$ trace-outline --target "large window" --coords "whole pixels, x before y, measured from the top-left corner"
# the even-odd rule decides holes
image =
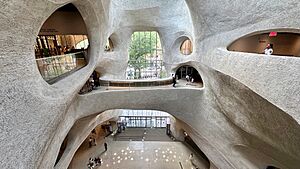
[[[89,45],[87,30],[83,19],[76,7],[72,4],[68,4],[56,10],[45,22],[42,26],[38,35],[36,38],[35,51],[35,55],[38,68],[43,78],[50,84],[54,83],[69,74],[85,66],[87,63],[86,59],[87,55],[87,49]]]
[[[151,79],[162,78],[166,77],[166,73],[165,69],[163,65],[163,51],[159,35],[156,31],[145,31],[141,32],[135,32],[132,34],[130,47],[129,48],[129,57],[128,66],[126,72],[126,79]]]
[[[122,110],[122,116],[118,117],[120,118],[120,121],[125,122],[127,127],[138,128],[140,127],[145,128],[165,128],[169,122],[170,120],[170,116],[168,113],[159,111],[149,110]]]

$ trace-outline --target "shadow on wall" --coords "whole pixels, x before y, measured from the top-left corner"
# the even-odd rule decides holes
[[[210,162],[208,158],[201,150],[197,145],[192,139],[185,131],[184,134],[185,132],[184,143],[189,146],[194,150],[203,158],[206,163],[206,166],[209,166],[206,168],[210,168]]]
[[[253,150],[258,148],[260,152],[269,156],[273,159],[277,161],[282,165],[288,166],[288,168],[294,168],[299,165],[299,156],[300,138],[299,132],[300,128],[296,120],[280,109],[238,81],[231,77],[212,69],[211,74],[212,78],[209,79],[209,89],[212,89],[218,104],[222,108],[222,112],[231,122],[244,131],[249,134],[248,140],[251,140]],[[264,167],[267,166],[265,163]],[[259,162],[261,159],[258,159]]]
[[[266,169],[281,169],[273,166],[267,166]]]
[[[251,146],[243,145],[234,145],[232,151],[233,149],[233,154],[237,156],[241,156],[245,158],[249,163],[240,163],[246,168],[254,168],[269,169],[273,169],[288,168],[288,167],[280,165],[281,164],[277,161],[276,161],[271,157],[267,155],[262,152],[260,152],[260,150],[249,147]],[[275,166],[280,166],[278,167],[273,167]]]
[[[67,146],[68,142],[68,136],[66,136],[62,144],[61,145],[58,156],[57,156],[56,160],[55,165],[58,163],[64,152]]]

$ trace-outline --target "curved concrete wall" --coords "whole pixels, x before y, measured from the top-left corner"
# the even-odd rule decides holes
[[[111,0],[30,0],[24,1],[13,0],[0,2],[1,18],[0,49],[0,87],[0,168],[53,168],[61,143],[74,124],[79,119],[105,110],[119,108],[144,109],[155,109],[169,112],[192,128],[190,135],[200,148],[217,168],[257,168],[267,164],[293,169],[299,167],[300,147],[300,131],[299,127],[300,117],[300,58],[276,57],[227,51],[226,47],[239,37],[264,30],[285,28],[299,32],[300,22],[298,16],[300,4],[297,0],[278,1],[256,0],[212,1],[196,0],[160,1],[156,0],[146,1],[127,0],[122,2]],[[180,65],[188,64],[196,68],[201,75],[205,85],[204,89],[156,89],[128,91],[97,91],[81,96],[77,94],[95,68],[101,71],[103,77],[121,78],[127,66],[127,52],[131,34],[135,30],[147,30],[156,30],[160,33],[163,43],[166,68],[171,72]],[[89,63],[85,68],[52,85],[47,84],[42,78],[36,66],[33,47],[37,35],[44,21],[58,8],[69,2],[73,3],[79,10],[86,24],[90,42]],[[173,50],[178,50],[175,44],[180,36],[188,36],[193,40],[194,52],[187,57],[182,57]],[[104,49],[106,40],[113,33],[116,46],[113,52],[105,54]],[[252,157],[261,155],[265,158],[258,159]]]
[[[77,120],[67,135],[68,141],[66,148],[62,156],[59,161],[55,166],[54,168],[57,169],[64,168],[68,168],[69,165],[74,155],[78,149],[91,132],[95,127],[104,122],[111,119],[112,118],[118,117],[122,113],[120,111],[116,110],[109,110],[95,116],[91,116],[81,119]]]

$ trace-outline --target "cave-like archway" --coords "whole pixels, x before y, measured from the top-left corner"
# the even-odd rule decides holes
[[[122,109],[116,109],[114,110],[110,110],[103,112],[98,115],[94,116],[85,117],[77,121],[69,132],[69,133],[66,137],[69,141],[66,147],[66,151],[62,156],[55,168],[59,168],[66,165],[75,166],[84,165],[80,159],[82,160],[83,151],[89,151],[91,159],[92,158],[99,154],[98,152],[103,150],[106,153],[103,148],[103,142],[108,142],[109,147],[113,141],[140,141],[142,144],[145,140],[150,142],[164,140],[163,142],[170,142],[170,144],[178,142],[172,133],[182,127],[181,121],[166,112],[154,110],[144,110]],[[200,168],[209,168],[209,161],[205,154],[198,148],[196,144],[190,140],[185,143],[189,144],[186,148],[190,149],[197,157],[197,165],[203,166]],[[101,157],[106,167],[119,163],[118,160],[122,161],[122,159],[118,158],[108,161],[105,154],[100,152]],[[174,149],[173,154],[170,152],[172,156],[169,157],[170,162],[176,160],[180,160],[180,153],[176,154]],[[92,150],[95,145],[97,149],[97,154]],[[127,152],[133,156],[134,156],[134,152]],[[184,156],[188,156],[189,152],[186,152]],[[131,132],[124,134],[129,129]],[[123,154],[125,159],[128,154]],[[163,156],[165,150],[161,150]],[[141,131],[143,135],[139,135]],[[159,152],[159,149],[154,152]],[[126,153],[126,150],[121,152]],[[109,149],[113,149],[110,146]],[[144,157],[147,157],[146,153]]]
[[[194,82],[203,83],[203,81],[198,71],[193,67],[188,65],[184,65],[184,66],[179,67],[176,72],[176,77],[179,79],[186,79],[187,76],[192,79],[193,77],[194,81]]]

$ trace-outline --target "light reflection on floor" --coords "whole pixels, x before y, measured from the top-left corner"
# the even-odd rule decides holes
[[[184,169],[195,169],[192,165],[189,160],[189,156],[192,151],[190,149],[180,142],[170,142],[148,141],[108,141],[108,151],[103,153],[103,146],[101,145],[88,149],[89,153],[84,153],[87,154],[79,158],[77,156],[76,160],[73,160],[69,168],[76,169],[88,168],[86,166],[88,159],[87,155],[94,157],[100,154],[103,161],[103,165],[95,168],[100,169],[104,168],[115,169],[175,169],[181,169],[180,162]],[[195,157],[195,160],[199,168],[207,168],[198,157]]]

